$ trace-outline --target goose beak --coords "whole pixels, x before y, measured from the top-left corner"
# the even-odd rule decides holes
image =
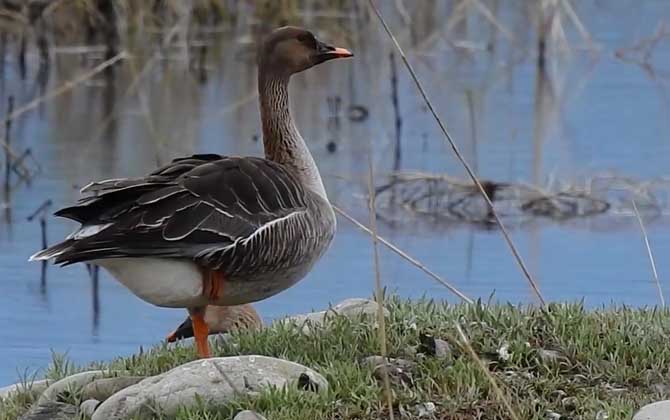
[[[166,340],[171,343],[181,339],[189,338],[194,336],[193,327],[191,319],[187,318],[178,328],[167,336]]]
[[[316,55],[317,63],[321,63],[330,60],[340,58],[348,58],[353,56],[354,54],[350,51],[344,48],[333,47],[324,43],[318,43],[318,51]]]

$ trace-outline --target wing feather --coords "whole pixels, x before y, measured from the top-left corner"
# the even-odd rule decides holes
[[[80,221],[82,226],[109,225],[97,233],[54,246],[59,252],[43,252],[62,264],[105,258],[149,256],[192,258],[204,265],[219,266],[225,262],[230,265],[244,260],[247,245],[263,238],[269,228],[304,212],[309,195],[293,173],[285,167],[262,158],[243,158],[214,155],[195,155],[190,157],[178,159],[142,178],[108,180],[90,184],[82,190],[95,196],[82,198],[77,205],[60,210],[57,215]]]

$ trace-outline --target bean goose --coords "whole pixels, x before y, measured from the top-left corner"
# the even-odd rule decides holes
[[[320,41],[309,31],[294,27],[283,27],[272,32],[262,43],[258,57],[258,86],[265,158],[202,154],[178,159],[144,177],[108,180],[92,183],[82,189],[82,194],[90,194],[75,205],[60,210],[54,214],[80,222],[82,226],[61,242],[33,255],[30,260],[51,260],[62,265],[85,262],[99,265],[143,300],[158,306],[187,308],[192,322],[197,351],[201,357],[209,357],[208,328],[204,318],[206,305],[231,306],[262,300],[288,288],[304,277],[329,246],[336,228],[336,221],[317,167],[290,114],[288,88],[290,76],[329,60],[353,56],[348,50],[330,46]]]
[[[244,305],[228,306],[218,306],[208,305],[205,311],[204,320],[208,327],[209,335],[213,334],[226,333],[241,330],[258,330],[262,328],[263,323],[260,317],[254,308],[249,304]],[[167,342],[173,342],[194,336],[193,323],[189,316],[174,331],[167,336]]]

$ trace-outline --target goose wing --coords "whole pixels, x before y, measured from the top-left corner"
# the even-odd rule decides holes
[[[59,210],[56,215],[78,221],[83,225],[65,241],[35,255],[33,259],[54,259],[56,263],[66,265],[87,260],[127,257],[159,257],[192,258],[205,267],[217,269],[226,263],[226,255],[233,259],[236,245],[247,241],[269,226],[284,222],[305,213],[310,195],[294,175],[283,166],[261,158],[226,157],[217,155],[195,155],[188,158],[178,159],[143,178],[111,180],[90,184],[81,191],[95,194],[81,199],[77,205]]]

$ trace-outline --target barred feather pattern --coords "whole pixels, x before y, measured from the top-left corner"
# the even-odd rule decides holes
[[[132,257],[148,257],[190,258],[205,269],[220,270],[230,278],[245,278],[310,264],[324,252],[334,235],[335,220],[331,205],[319,195],[305,188],[291,169],[266,159],[250,157],[241,158],[216,155],[195,155],[188,158],[178,159],[143,178],[108,180],[87,185],[82,191],[94,195],[84,198],[75,206],[60,210],[55,214],[81,222],[81,230],[108,225],[96,233],[76,239],[77,232],[65,241],[37,254],[34,259],[54,258],[56,262],[64,265],[98,259]]]

